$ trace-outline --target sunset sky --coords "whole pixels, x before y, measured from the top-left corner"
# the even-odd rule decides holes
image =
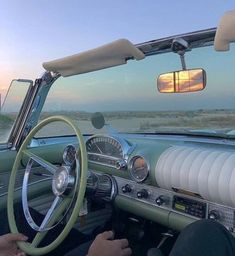
[[[224,0],[201,0],[193,1],[183,0],[177,1],[135,0],[118,0],[114,1],[106,0],[89,0],[85,1],[73,0],[1,0],[0,13],[0,66],[1,70],[0,81],[0,92],[4,95],[12,78],[25,78],[36,79],[43,71],[42,62],[80,52],[120,38],[126,38],[134,43],[138,43],[175,34],[213,27],[217,26],[218,20],[225,11],[235,9],[235,4],[234,0],[222,1]]]

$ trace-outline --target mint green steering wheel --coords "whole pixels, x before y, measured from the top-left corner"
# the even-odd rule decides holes
[[[16,242],[21,250],[30,255],[43,255],[55,249],[66,237],[74,225],[78,217],[83,201],[86,188],[87,170],[87,156],[86,147],[81,133],[74,121],[67,117],[63,116],[52,116],[42,121],[32,130],[24,141],[17,154],[12,170],[9,183],[7,203],[8,219],[11,233],[18,233],[17,225],[14,213],[14,195],[16,175],[23,157],[29,157],[28,166],[32,166],[33,161],[44,167],[53,175],[52,182],[52,188],[55,198],[42,223],[39,227],[36,227],[37,233],[32,242]],[[80,163],[81,171],[79,166],[78,159],[76,159],[76,163],[75,172],[78,178],[70,177],[70,174],[66,168],[53,165],[40,157],[34,154],[27,147],[36,133],[46,125],[52,122],[56,122],[57,121],[61,121],[72,127],[77,137],[79,145],[81,157]],[[68,207],[73,199],[75,200],[73,209],[69,219],[63,230],[57,238],[53,242],[46,246],[42,247],[37,247],[54,223],[61,217],[62,213],[68,209]],[[27,219],[27,195],[25,199],[27,192],[29,171],[26,169],[32,169],[26,167],[22,190],[22,199],[24,212],[29,225],[32,219]],[[70,190],[75,191],[75,196],[71,198]]]

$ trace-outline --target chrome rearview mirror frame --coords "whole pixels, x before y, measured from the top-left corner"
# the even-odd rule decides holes
[[[206,86],[206,71],[201,68],[197,68],[199,69],[190,69],[175,71],[167,73],[164,73],[158,76],[157,81],[157,87],[159,92],[162,93],[186,93],[199,91],[203,90]]]

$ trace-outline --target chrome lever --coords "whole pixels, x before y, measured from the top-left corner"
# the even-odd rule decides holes
[[[165,243],[167,239],[174,236],[174,234],[172,230],[168,230],[167,232],[163,233],[162,234],[163,237],[162,238],[157,247],[158,249]]]

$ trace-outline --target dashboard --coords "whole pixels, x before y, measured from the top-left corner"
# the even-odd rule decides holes
[[[96,189],[96,194],[104,198],[109,201],[114,201],[118,207],[122,209],[178,230],[184,228],[187,224],[196,220],[208,218],[218,221],[231,231],[235,229],[235,200],[233,196],[235,192],[235,153],[233,142],[216,139],[195,138],[183,136],[158,136],[128,135],[123,136],[113,135],[96,135],[87,138],[86,143],[89,165],[89,171],[87,187]],[[66,147],[63,155],[71,155],[66,153],[70,148]],[[75,145],[74,147],[71,151],[76,152]]]
[[[221,223],[233,233],[235,226],[235,141],[216,138],[211,138],[174,135],[110,134],[104,135],[84,136],[88,155],[88,166],[87,191],[91,191],[94,196],[113,204],[120,209],[176,230],[181,230],[191,222],[201,219],[213,219]],[[55,164],[73,165],[79,151],[79,147],[73,137],[59,137],[55,138],[43,138],[34,140],[31,145],[32,152]],[[0,175],[0,193],[2,197],[0,207],[4,207],[9,177],[9,173],[3,172]],[[32,180],[32,185],[37,184],[36,188],[41,187],[40,182],[49,178],[39,170],[34,168]],[[27,159],[23,159],[22,168],[16,187],[21,187],[23,176],[23,168],[27,163]]]

